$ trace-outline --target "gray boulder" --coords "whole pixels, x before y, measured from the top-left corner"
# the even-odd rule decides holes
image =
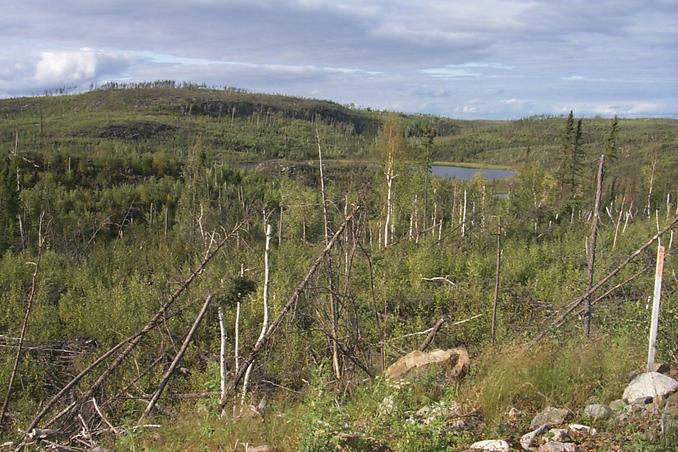
[[[626,388],[623,394],[623,399],[628,402],[632,402],[640,398],[645,398],[649,397],[654,398],[658,396],[667,396],[672,393],[678,391],[678,382],[672,378],[657,372],[648,372],[636,375]]]
[[[544,424],[532,431],[527,433],[521,437],[520,441],[521,447],[525,450],[535,450],[537,444],[538,438],[546,432],[549,428],[549,424]]]
[[[489,451],[496,452],[509,451],[511,450],[510,446],[506,441],[502,440],[484,440],[475,443],[470,446],[470,449],[475,450]]]

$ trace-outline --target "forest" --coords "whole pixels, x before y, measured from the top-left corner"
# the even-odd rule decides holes
[[[444,117],[362,109],[333,102],[163,81],[137,85],[110,84],[78,94],[0,99],[0,444],[7,449],[58,447],[79,451],[100,447],[124,450],[461,450],[482,439],[499,436],[516,445],[533,415],[546,406],[566,406],[577,420],[590,424],[581,412],[586,404],[618,400],[631,374],[645,369],[658,244],[666,249],[656,361],[678,368],[678,236],[678,131],[675,119],[578,118],[576,114],[506,121],[463,121]],[[463,379],[429,372],[397,384],[383,376],[391,364],[411,351],[466,349],[471,363]],[[593,451],[602,444],[645,450],[666,450],[677,445],[661,435],[659,421],[632,418],[622,425],[597,420],[598,435],[583,446]],[[434,162],[514,170],[511,180],[445,179],[430,174]],[[462,414],[419,419],[422,406],[448,411],[453,403]]]

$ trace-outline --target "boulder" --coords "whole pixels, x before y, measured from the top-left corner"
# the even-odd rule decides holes
[[[606,418],[610,416],[612,412],[610,408],[605,405],[599,404],[593,404],[586,406],[584,412],[587,417],[593,419],[602,419]]]
[[[386,378],[393,380],[397,380],[417,375],[431,369],[443,372],[449,378],[461,378],[467,373],[470,365],[470,360],[467,351],[463,348],[453,348],[455,349],[442,350],[438,349],[428,352],[423,352],[418,350],[411,352],[400,358],[394,363],[388,367],[385,373]]]
[[[534,417],[530,425],[530,428],[534,429],[542,425],[547,424],[550,426],[553,426],[563,424],[567,418],[570,414],[569,410],[565,409],[558,408],[552,407],[547,407]]]
[[[550,441],[565,442],[569,441],[571,439],[569,435],[569,429],[560,428],[551,429],[548,433],[548,437]]]
[[[510,445],[506,441],[502,440],[483,440],[473,444],[469,447],[471,450],[494,451],[498,452],[503,451],[511,451]]]
[[[597,433],[596,429],[590,427],[585,425],[579,424],[569,424],[568,427],[568,435],[570,439],[577,442],[581,442],[586,441],[589,437],[594,435]]]
[[[521,446],[524,450],[534,450],[536,447],[538,438],[543,434],[549,429],[549,424],[544,424],[532,431],[527,433],[520,438],[520,442]]]
[[[574,443],[568,443],[553,441],[545,444],[539,447],[539,452],[577,452],[582,449]]]
[[[573,423],[575,424],[569,424],[568,427],[570,434],[575,433],[581,435],[594,435],[598,432],[597,431],[596,429],[585,425],[579,424]]]
[[[626,388],[623,394],[623,399],[628,402],[636,401],[636,399],[649,397],[653,398],[659,396],[667,396],[672,393],[678,391],[678,382],[672,378],[657,372],[647,372],[638,375],[632,380]]]

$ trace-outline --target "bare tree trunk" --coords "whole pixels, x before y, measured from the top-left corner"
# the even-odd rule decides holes
[[[615,230],[612,247],[612,251],[614,251],[616,247],[618,236],[619,229],[621,222],[622,216],[624,212],[624,208],[625,198],[623,198],[615,228]]]
[[[393,179],[392,170],[390,166],[388,167],[386,176],[387,184],[387,198],[386,213],[386,217],[384,225],[384,237],[383,241],[384,245],[384,248],[387,248],[389,244],[389,238],[390,226],[392,210],[392,185]]]
[[[496,340],[496,327],[497,307],[499,292],[500,281],[501,261],[501,237],[502,233],[501,222],[501,217],[499,217],[498,224],[496,259],[495,284],[494,291],[491,326],[491,335],[492,343],[495,344]]]
[[[270,265],[270,244],[272,232],[271,224],[266,223],[266,235],[264,259],[264,275],[263,298],[263,314],[262,329],[255,345],[255,349],[263,341],[268,329],[269,317],[269,311],[268,307],[269,293]],[[241,405],[244,404],[249,377],[253,366],[253,361],[248,364],[248,366],[244,378],[241,399]]]
[[[222,306],[218,307],[218,316],[220,332],[220,400],[224,400],[226,393],[226,355],[227,335],[225,323],[225,318]],[[222,416],[224,414],[222,411]]]
[[[186,336],[179,351],[176,355],[170,366],[165,373],[158,388],[157,388],[145,410],[137,422],[137,426],[141,424],[145,418],[152,410],[167,384],[170,378],[183,356],[192,338],[197,330],[199,324],[205,315],[208,307],[212,299],[211,293],[206,299],[199,313]]]
[[[464,200],[463,205],[462,224],[461,223],[462,230],[462,237],[465,237],[466,233],[466,222],[467,202],[467,191],[465,187],[464,192]]]
[[[589,251],[588,256],[588,279],[587,290],[591,289],[593,285],[594,271],[596,252],[597,233],[599,218],[600,200],[601,198],[605,156],[601,154],[597,176],[596,190],[592,216],[592,227]],[[592,314],[591,309],[591,296],[586,298],[585,304],[584,325],[584,334],[588,337],[590,334],[591,318]]]
[[[647,199],[646,213],[648,217],[651,215],[651,198],[653,190],[653,187],[655,172],[658,156],[656,153],[652,164],[652,168],[650,177],[648,194]]]
[[[330,288],[329,297],[331,323],[330,325],[332,337],[330,341],[332,356],[332,360],[335,376],[338,380],[341,379],[341,370],[339,360],[337,343],[335,338],[337,338],[337,323],[338,325],[337,311],[338,311],[334,294],[334,287],[332,273],[332,260],[330,255],[328,255],[328,280]],[[322,152],[319,132],[317,126],[317,116],[315,130],[318,149],[320,178],[323,218],[324,234],[325,245],[329,244],[329,230],[327,208],[327,202],[325,189],[322,156]]]

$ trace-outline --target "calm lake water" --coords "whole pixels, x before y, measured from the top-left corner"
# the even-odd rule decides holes
[[[437,165],[432,165],[432,175],[449,179],[470,180],[477,174],[481,172],[486,180],[499,180],[512,178],[515,174],[513,170],[491,169],[482,169],[451,166]],[[248,170],[257,169],[261,163],[253,162],[241,162],[239,164],[240,168]],[[366,162],[367,165],[374,165],[374,162]],[[284,164],[289,166],[289,163]],[[305,164],[309,163],[301,163]]]
[[[482,172],[484,178],[490,180],[507,179],[514,176],[514,171],[510,170],[490,169],[482,169],[450,166],[432,165],[432,172],[434,175],[448,179],[471,180],[477,173]]]

